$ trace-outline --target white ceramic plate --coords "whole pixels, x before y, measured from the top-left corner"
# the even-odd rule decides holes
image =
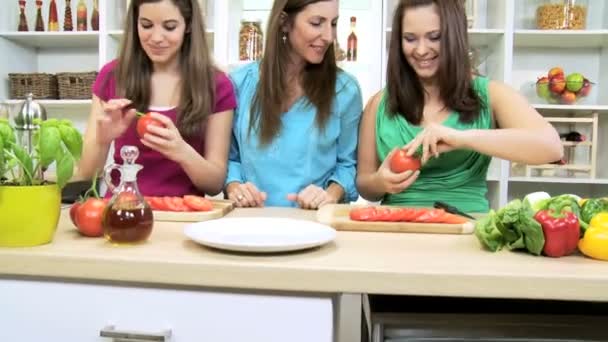
[[[312,221],[300,220],[285,218],[223,218],[215,220],[194,223],[185,227],[184,232],[189,238],[203,245],[233,251],[266,253],[273,252],[284,252],[305,249],[323,245],[335,239],[336,232],[332,227]]]

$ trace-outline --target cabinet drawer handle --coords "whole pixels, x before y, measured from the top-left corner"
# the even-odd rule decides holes
[[[149,333],[130,331],[126,331],[116,330],[114,326],[110,325],[103,328],[100,332],[100,336],[114,339],[118,342],[168,342],[171,335],[171,330],[166,330],[159,333]]]

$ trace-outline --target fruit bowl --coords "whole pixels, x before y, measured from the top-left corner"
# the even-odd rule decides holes
[[[539,98],[550,104],[575,104],[584,98],[588,96],[596,84],[589,80],[580,73],[575,72],[566,75],[561,67],[555,67],[550,69],[548,73],[538,78],[535,85],[536,89],[536,93]]]

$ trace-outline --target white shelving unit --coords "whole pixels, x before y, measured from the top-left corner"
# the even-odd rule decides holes
[[[469,29],[470,44],[480,55],[479,71],[491,78],[509,84],[526,96],[537,110],[548,117],[588,117],[593,113],[598,113],[597,162],[595,178],[549,177],[523,177],[512,175],[510,162],[493,159],[488,176],[489,196],[492,207],[503,206],[509,199],[523,196],[530,191],[543,190],[553,193],[573,192],[582,196],[605,195],[608,191],[608,124],[608,3],[602,0],[588,0],[589,7],[586,30],[570,31],[536,30],[534,18],[539,1],[513,0],[477,0],[477,8],[473,27]],[[100,1],[100,30],[96,32],[16,32],[18,17],[17,0],[5,3],[0,19],[0,53],[4,55],[6,62],[0,64],[0,101],[6,101],[16,109],[21,101],[9,99],[8,72],[55,72],[97,70],[106,63],[116,57],[122,35],[124,17],[128,0],[112,0]],[[351,15],[357,17],[358,61],[340,63],[341,67],[358,78],[362,89],[364,103],[384,86],[388,42],[391,32],[392,16],[397,0],[341,0],[337,39],[343,49],[350,30],[349,21]],[[241,19],[261,19],[264,33],[272,0],[206,0],[202,6],[206,19],[207,33],[215,59],[224,70],[231,70],[246,63],[238,60],[238,37]],[[554,66],[562,66],[566,72],[580,72],[596,84],[589,96],[575,105],[546,104],[535,95],[534,82]],[[77,122],[77,127],[84,127],[89,112],[90,100],[43,100],[50,116],[66,116]],[[34,0],[27,0],[28,25],[33,29],[35,20]],[[63,22],[64,0],[57,0],[60,28]],[[48,1],[44,1],[43,18],[48,21]],[[590,149],[584,144],[564,148],[581,150]],[[75,22],[77,1],[72,0],[72,14]],[[90,15],[93,0],[86,0]],[[575,128],[583,127],[589,123],[576,123]]]

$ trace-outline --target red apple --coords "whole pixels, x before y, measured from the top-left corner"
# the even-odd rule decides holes
[[[568,90],[565,90],[561,95],[561,100],[563,104],[572,104],[576,102],[576,97],[577,97],[575,93]]]
[[[591,82],[587,79],[585,78],[583,81],[583,85],[579,91],[577,92],[577,96],[582,97],[584,97],[588,95],[591,89]]]
[[[563,76],[564,75],[560,76],[555,76],[551,78],[550,79],[549,84],[549,88],[552,93],[556,94],[560,94],[565,91],[566,86],[566,82]]]
[[[554,67],[550,69],[548,73],[548,78],[550,79],[556,77],[560,77],[564,78],[564,72],[562,68],[560,67]]]

